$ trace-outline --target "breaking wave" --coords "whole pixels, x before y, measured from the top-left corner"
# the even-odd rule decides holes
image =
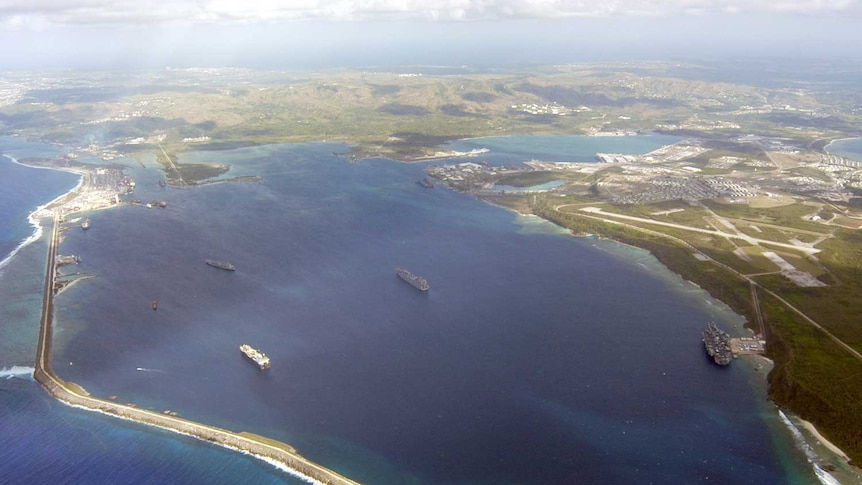
[[[251,456],[269,464],[274,467],[303,481],[313,485],[324,485],[324,484],[290,467],[283,463],[268,457],[255,454],[239,448],[222,443],[211,442],[212,444],[238,452],[244,455]],[[134,422],[140,424],[148,425],[147,423],[142,423],[134,419],[107,412],[103,410],[67,403],[61,400],[61,402],[73,408],[94,412],[126,421]],[[178,434],[205,441],[201,438],[185,432],[172,428],[153,425],[149,425]]]
[[[0,379],[7,379],[19,378],[33,381],[33,374],[35,370],[33,367],[17,366],[13,366],[9,368],[4,368],[0,369]]]
[[[826,471],[817,464],[818,456],[809,444],[802,433],[780,409],[778,412],[782,420],[793,435],[794,441],[798,448],[805,453],[806,457],[813,468],[815,474],[821,483],[825,485],[841,485],[840,481]]]
[[[29,237],[25,239],[14,249],[0,261],[0,269],[8,264],[15,255],[25,247],[40,239],[43,233],[43,228],[35,214],[42,210],[55,201],[64,197],[69,193],[81,187],[83,183],[83,176],[81,176],[76,187],[65,193],[60,195],[50,202],[39,206],[28,216],[29,223],[34,227],[34,231]],[[6,154],[1,155],[16,164],[38,169],[49,169],[45,167],[34,167],[22,164],[15,158]]]

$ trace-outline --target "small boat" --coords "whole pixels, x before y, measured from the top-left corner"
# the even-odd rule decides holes
[[[154,299],[151,303],[152,310],[157,310],[158,306],[158,302],[155,300]]]
[[[90,228],[91,223],[89,218],[86,218],[81,225],[82,230],[86,230]]]

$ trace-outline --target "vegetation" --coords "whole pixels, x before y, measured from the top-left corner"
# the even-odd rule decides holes
[[[776,363],[769,376],[769,397],[779,405],[816,424],[819,430],[857,463],[862,461],[862,361],[840,346],[824,333],[765,291],[758,291],[765,329],[753,328],[756,332],[762,331],[767,341],[768,356]],[[647,224],[610,224],[577,211],[564,212],[554,209],[561,203],[544,195],[534,199],[523,197],[534,213],[578,233],[597,234],[648,250],[669,269],[701,287],[745,317],[751,326],[757,321],[749,282],[736,273],[757,273],[770,263],[762,259],[745,261],[732,254],[732,248],[708,239],[687,236],[671,229]],[[756,281],[765,288],[774,291],[846,343],[862,351],[862,283],[862,234],[843,229],[822,244],[819,264],[785,252],[780,255],[799,268],[818,272],[831,283],[827,287],[803,288],[776,274],[756,277]],[[811,211],[810,207],[798,205],[781,207],[776,210],[763,210],[709,203],[710,207],[738,217],[770,221],[810,229],[811,224],[801,220],[800,215]],[[612,212],[639,215],[677,208],[677,202],[609,208]],[[727,267],[694,258],[693,247]],[[705,213],[693,208],[685,218],[694,223]],[[636,228],[643,225],[647,232]]]
[[[793,93],[780,87],[733,84],[695,80],[702,66],[653,63],[640,65],[598,66],[589,65],[536,68],[530,73],[497,71],[491,75],[466,71],[456,74],[407,77],[385,72],[259,73],[173,71],[163,74],[157,85],[130,87],[105,85],[104,78],[94,77],[94,87],[67,88],[82,81],[68,82],[64,73],[42,78],[38,88],[23,92],[19,99],[0,107],[0,125],[4,132],[73,145],[87,139],[101,147],[132,154],[136,148],[151,151],[157,140],[170,154],[191,149],[270,143],[333,140],[354,144],[357,156],[414,157],[436,151],[436,140],[495,135],[612,132],[616,130],[658,130],[705,138],[711,151],[689,162],[697,164],[724,153],[742,153],[745,159],[767,160],[762,149],[757,143],[739,143],[735,138],[746,133],[780,136],[821,150],[825,140],[855,135],[861,114],[854,110],[852,88],[841,86],[811,86]],[[773,115],[750,107],[768,102],[775,106],[793,106],[806,115],[783,112]],[[420,133],[433,138],[390,143],[398,132]],[[734,124],[740,128],[711,128],[710,123]],[[183,140],[201,137],[210,138],[204,143],[189,143]],[[14,72],[3,80],[15,84]]]
[[[776,363],[769,375],[769,397],[783,407],[790,409],[802,418],[814,422],[822,433],[843,450],[856,464],[862,460],[862,378],[862,363],[816,329],[768,295],[761,299],[769,330],[768,343],[769,357]]]
[[[648,250],[661,262],[687,280],[693,282],[730,306],[750,322],[756,321],[750,297],[750,290],[745,282],[734,274],[717,269],[712,263],[695,259],[691,249],[664,236],[648,233],[617,224],[611,224],[579,214],[565,213],[554,210],[546,199],[538,198],[532,209],[535,214],[578,233],[585,234],[596,234]]]
[[[559,172],[547,171],[529,171],[516,174],[508,175],[501,177],[496,183],[513,187],[530,187],[543,184],[561,179]]]

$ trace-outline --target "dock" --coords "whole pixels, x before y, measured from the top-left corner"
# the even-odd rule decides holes
[[[278,462],[296,474],[326,485],[358,485],[358,483],[301,456],[290,445],[248,433],[239,433],[176,417],[172,415],[138,408],[131,404],[126,405],[90,396],[81,386],[61,379],[52,372],[51,363],[54,286],[56,271],[59,228],[60,222],[56,214],[53,219],[53,229],[49,246],[43,298],[42,313],[34,374],[34,378],[55,398],[68,405],[175,432],[233,450],[250,454],[258,458]]]
[[[736,357],[743,355],[763,355],[765,352],[765,341],[755,337],[748,337],[744,338],[730,338],[729,341],[733,356]]]

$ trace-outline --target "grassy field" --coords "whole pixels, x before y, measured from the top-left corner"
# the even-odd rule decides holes
[[[500,178],[496,183],[499,184],[515,187],[530,187],[561,179],[562,177],[559,172],[545,171],[531,171],[512,175],[507,175]]]

